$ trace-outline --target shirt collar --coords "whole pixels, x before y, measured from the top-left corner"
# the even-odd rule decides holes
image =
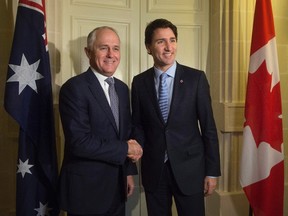
[[[96,71],[94,68],[90,67],[93,72],[99,81],[101,83],[105,83],[105,81],[108,77],[105,76]],[[112,75],[111,77],[114,79],[114,78]]]
[[[168,69],[165,73],[169,76],[173,78],[175,77],[176,69],[176,65],[177,67],[176,60],[170,68],[168,68]],[[156,79],[158,79],[163,72],[164,71],[162,71],[154,66],[155,76]]]

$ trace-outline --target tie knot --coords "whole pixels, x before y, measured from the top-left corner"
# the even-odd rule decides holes
[[[165,80],[168,76],[168,74],[164,73],[163,72],[160,76],[160,80]]]
[[[111,77],[106,78],[105,80],[109,85],[109,86],[114,84],[114,79]]]

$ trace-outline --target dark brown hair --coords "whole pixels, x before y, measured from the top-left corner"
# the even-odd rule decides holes
[[[169,21],[165,19],[161,18],[162,19],[157,19],[151,22],[146,26],[145,33],[145,45],[147,45],[151,44],[153,36],[154,31],[159,28],[170,28],[173,32],[176,38],[176,40],[178,39],[178,35],[177,28],[174,24]]]

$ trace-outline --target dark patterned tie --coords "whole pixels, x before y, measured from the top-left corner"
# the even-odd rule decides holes
[[[162,116],[165,122],[167,121],[168,115],[168,88],[166,80],[168,76],[166,73],[162,73],[160,76],[159,91],[159,96],[158,101],[160,109],[161,110]]]
[[[116,124],[118,131],[119,129],[119,102],[117,94],[115,90],[114,81],[114,80],[111,76],[104,80],[109,84],[109,88],[108,91],[110,99],[110,105]]]

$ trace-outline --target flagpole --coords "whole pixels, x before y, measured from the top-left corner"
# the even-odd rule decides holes
[[[251,205],[249,205],[249,216],[253,216],[253,211]]]

